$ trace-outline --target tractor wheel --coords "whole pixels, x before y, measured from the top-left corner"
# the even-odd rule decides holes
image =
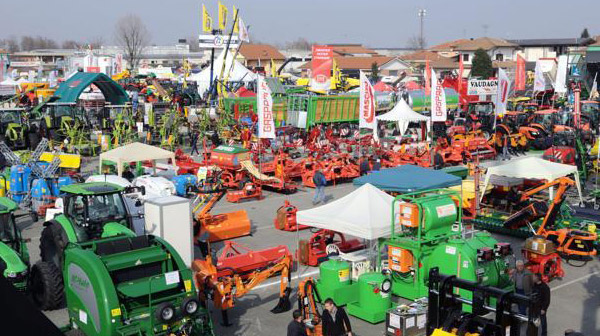
[[[64,286],[62,276],[60,269],[50,262],[39,261],[32,267],[31,280],[32,295],[35,302],[41,310],[52,310],[62,308],[64,305]]]
[[[40,243],[40,257],[42,261],[53,263],[58,269],[62,268],[64,257],[64,250],[68,242],[68,239],[64,230],[58,223],[54,222],[44,228],[41,234]]]

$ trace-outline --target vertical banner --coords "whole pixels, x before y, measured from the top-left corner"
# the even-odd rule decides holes
[[[202,6],[202,31],[206,33],[211,33],[212,31],[212,19],[207,10],[204,4]]]
[[[1,83],[4,79],[5,68],[5,64],[4,59],[0,57],[0,81]]]
[[[567,55],[561,55],[558,59],[558,63],[556,76],[554,88],[556,93],[567,93],[566,81],[568,57]]]
[[[123,70],[123,54],[119,53],[115,55],[116,61],[116,72],[117,74],[122,72]]]
[[[498,70],[498,87],[496,95],[496,115],[504,115],[506,111],[508,95],[510,90],[511,83],[505,71],[501,67]]]
[[[515,78],[515,89],[516,91],[520,91],[525,90],[526,78],[526,63],[524,58],[519,55],[517,55],[516,69]]]
[[[431,69],[430,75],[431,83],[431,118],[433,122],[445,122],[447,119],[446,101],[445,92],[443,86],[439,83],[436,75],[434,69]]]
[[[546,87],[546,84],[540,61],[538,60],[536,61],[535,72],[534,87],[534,91],[545,91]]]
[[[431,90],[430,90],[432,83],[431,85],[431,80],[430,76],[431,72],[429,60],[426,60],[426,64],[424,76],[425,80],[425,88],[424,88],[426,96],[431,94]]]
[[[312,62],[311,87],[312,89],[322,91],[328,91],[331,83],[331,73],[333,62],[333,54],[332,47],[321,45],[312,45]]]
[[[264,77],[259,75],[257,81],[257,99],[258,127],[258,138],[266,138],[275,139],[275,128],[273,114],[273,102],[271,90],[264,79]]]
[[[226,6],[224,5],[219,1],[218,4],[218,19],[219,29],[224,32],[226,31],[227,22],[228,10]]]
[[[360,89],[359,112],[359,128],[365,128],[374,129],[376,125],[375,122],[375,102],[374,89],[364,72],[360,71]]]
[[[459,105],[461,102],[461,97],[463,85],[463,76],[464,68],[463,57],[461,56],[459,56],[459,63],[458,82],[458,89]]]

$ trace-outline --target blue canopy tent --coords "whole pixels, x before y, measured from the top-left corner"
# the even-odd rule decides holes
[[[424,190],[445,188],[461,184],[461,178],[444,172],[412,165],[403,165],[397,167],[386,169],[353,179],[353,184],[359,186],[368,183],[382,190],[390,192],[407,193],[415,192]]]

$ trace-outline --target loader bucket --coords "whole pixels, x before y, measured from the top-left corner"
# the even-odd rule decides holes
[[[289,287],[285,289],[284,294],[279,300],[277,304],[271,311],[272,313],[277,314],[289,311],[291,308],[291,302],[290,300],[291,288]]]

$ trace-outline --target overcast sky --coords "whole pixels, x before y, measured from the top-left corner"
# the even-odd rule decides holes
[[[237,5],[241,16],[250,29],[251,39],[272,43],[280,43],[301,37],[321,43],[361,43],[373,47],[404,47],[411,36],[417,35],[419,31],[418,8],[426,8],[425,31],[426,42],[431,45],[453,39],[484,36],[487,25],[487,35],[509,39],[530,38],[578,37],[585,26],[592,35],[600,34],[600,0],[423,0],[417,1],[395,0],[240,0],[236,2],[225,0],[226,6]],[[81,41],[101,36],[106,44],[114,43],[114,24],[122,14],[134,13],[140,16],[150,31],[153,44],[171,44],[182,38],[200,34],[201,2],[189,0],[97,0],[93,1],[69,0],[50,1],[46,0],[3,0],[0,9],[0,38],[25,35],[41,35],[60,41],[70,39]],[[216,22],[217,1],[204,1]]]

